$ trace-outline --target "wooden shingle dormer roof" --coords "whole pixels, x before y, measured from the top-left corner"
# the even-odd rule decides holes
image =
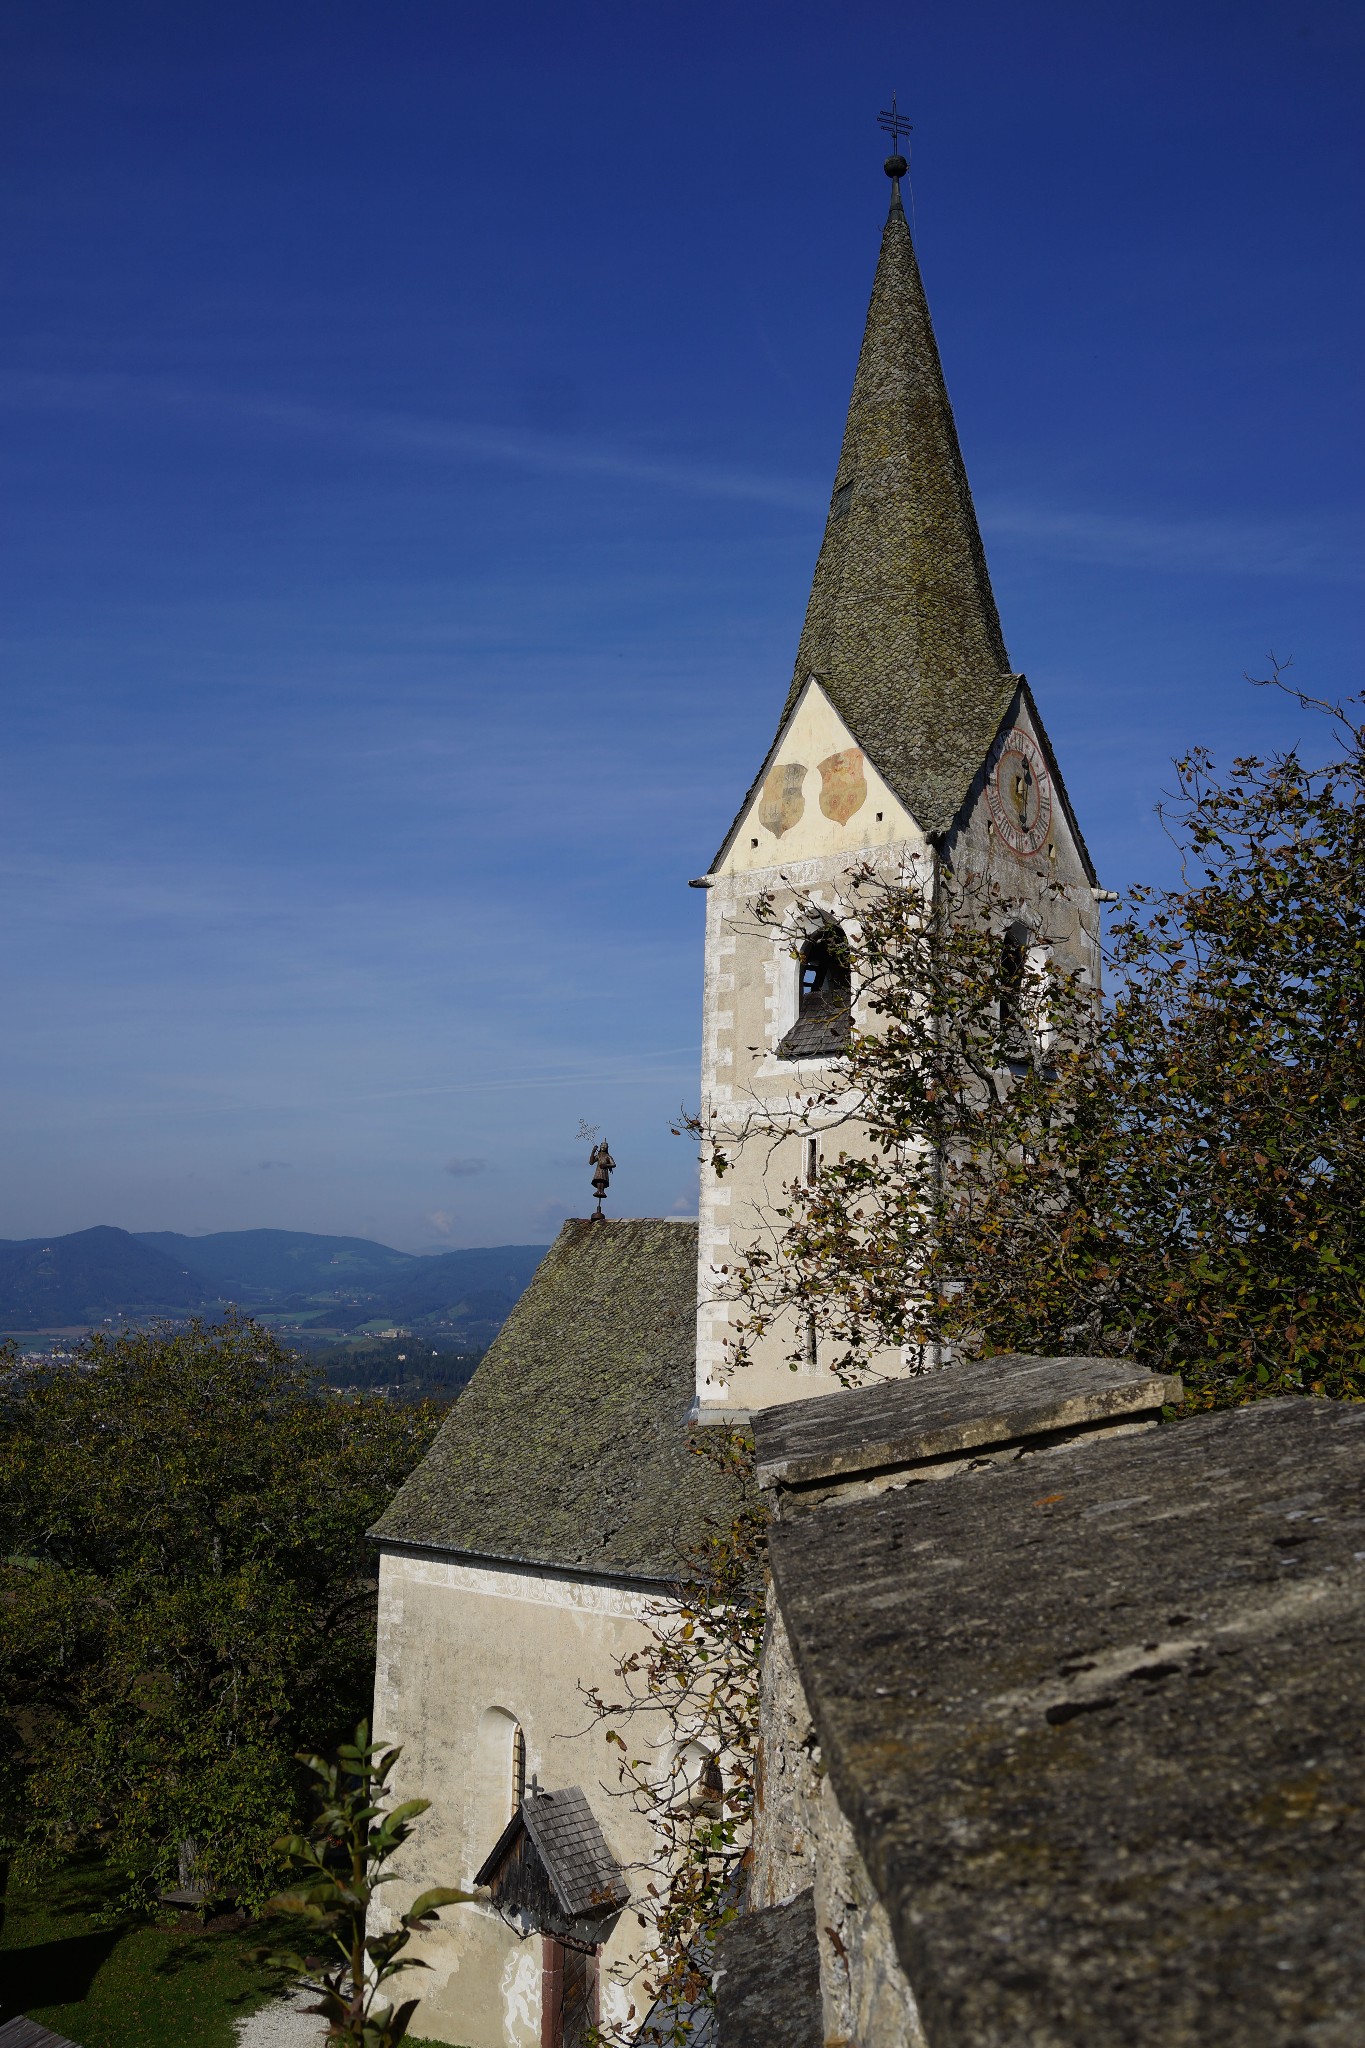
[[[525,1914],[541,1930],[597,1941],[629,1901],[629,1886],[622,1869],[610,1849],[581,1787],[528,1793],[477,1873],[475,1883],[489,1887],[496,1906]]]
[[[686,1425],[695,1385],[697,1225],[689,1220],[568,1221],[432,1444],[372,1532],[382,1543],[666,1585],[678,1579],[686,1549],[732,1512],[731,1485],[695,1449]]]

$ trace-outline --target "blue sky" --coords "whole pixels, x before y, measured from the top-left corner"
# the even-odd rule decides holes
[[[589,1200],[579,1121],[601,1125],[620,1163],[618,1213],[688,1212],[694,1170],[668,1119],[697,1089],[701,896],[691,891],[771,735],[799,635],[887,198],[876,114],[895,86],[912,120],[915,231],[1013,662],[1030,674],[1105,882],[1167,878],[1172,856],[1151,814],[1175,751],[1201,741],[1222,757],[1292,740],[1298,716],[1242,679],[1276,652],[1318,693],[1358,688],[1361,614],[1361,122],[1365,13],[1354,0],[788,5],[463,5],[413,0],[201,7],[11,0],[0,22],[2,571],[0,857],[2,1236],[111,1224],[196,1231],[265,1225],[367,1234],[410,1249],[542,1239]]]

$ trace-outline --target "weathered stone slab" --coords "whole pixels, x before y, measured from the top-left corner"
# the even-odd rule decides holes
[[[76,2044],[44,2027],[39,2023],[25,2017],[17,2017],[0,2026],[0,2048],[78,2048]]]
[[[779,1524],[771,1534],[774,1581],[831,1784],[883,1903],[932,2048],[1359,2048],[1365,2022],[1365,1407],[1306,1400],[1270,1402],[1123,1437],[1085,1437],[1047,1457],[826,1508]]]
[[[821,2048],[824,2040],[816,1923],[812,1892],[808,1889],[786,1903],[745,1914],[725,1929],[718,1941],[716,1955],[716,2037],[719,2048]]]
[[[961,1460],[968,1453],[1158,1414],[1163,1405],[1180,1400],[1180,1381],[1127,1362],[1101,1357],[1047,1358],[1009,1354],[762,1410],[753,1421],[759,1485],[789,1489]]]

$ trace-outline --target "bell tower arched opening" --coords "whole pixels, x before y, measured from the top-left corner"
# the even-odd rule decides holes
[[[819,926],[803,943],[797,961],[797,1018],[777,1048],[778,1056],[787,1060],[835,1055],[847,1046],[851,1022],[852,990],[849,945],[842,927],[832,921]]]

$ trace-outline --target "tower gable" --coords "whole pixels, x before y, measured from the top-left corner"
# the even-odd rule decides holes
[[[1021,677],[957,816],[939,843],[951,865],[966,859],[974,869],[991,869],[1009,897],[1032,878],[1071,885],[1087,900],[1096,880],[1093,864],[1034,699],[1025,679]]]
[[[817,678],[811,677],[797,696],[715,861],[712,872],[732,875],[832,855],[848,855],[894,843],[923,841],[916,821],[871,760]]]

